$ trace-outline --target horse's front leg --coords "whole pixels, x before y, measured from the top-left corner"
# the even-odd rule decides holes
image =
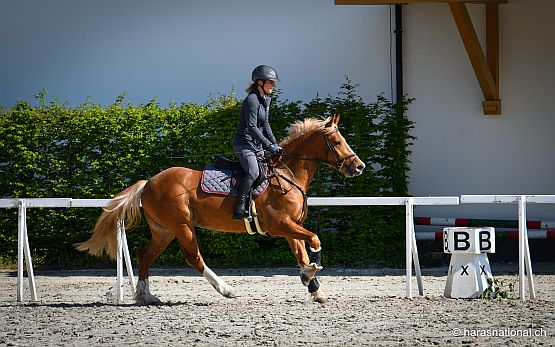
[[[301,273],[301,278],[304,285],[308,285],[317,272],[322,269],[321,262],[321,244],[317,235],[298,224],[290,220],[286,220],[281,223],[276,230],[269,230],[270,234],[276,236],[283,236],[287,238],[303,241],[303,251],[306,255],[306,251],[304,248],[304,242],[308,243],[311,253],[308,262],[303,262]]]
[[[308,287],[308,290],[312,297],[313,301],[323,303],[327,301],[327,296],[321,288],[315,274],[320,269],[322,269],[321,264],[321,258],[320,251],[316,252],[311,252],[311,257],[308,256],[306,249],[305,242],[302,240],[298,240],[287,237],[287,240],[297,260],[297,262],[301,269],[301,280],[303,284]]]

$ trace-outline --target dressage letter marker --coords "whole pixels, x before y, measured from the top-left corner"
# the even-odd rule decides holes
[[[468,241],[469,237],[470,237],[468,233],[464,232],[454,232],[455,246],[454,250],[457,251],[466,251],[470,249],[470,244]]]
[[[487,253],[495,253],[495,229],[491,227],[475,228],[454,227],[444,228],[443,234],[444,246],[444,253],[452,254],[444,294],[445,297],[454,298],[474,298],[479,297],[488,286],[488,279],[494,280],[487,257]]]

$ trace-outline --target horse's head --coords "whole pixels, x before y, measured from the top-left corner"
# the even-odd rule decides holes
[[[355,154],[339,131],[337,125],[341,116],[337,114],[332,117],[329,120],[322,131],[322,133],[326,147],[326,152],[324,155],[323,161],[335,168],[346,176],[351,177],[361,175],[365,167],[365,165],[356,154]]]

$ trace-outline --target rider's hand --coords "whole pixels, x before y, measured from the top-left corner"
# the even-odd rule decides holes
[[[274,143],[269,146],[269,150],[272,155],[278,155],[282,154],[283,150],[280,146],[277,145],[277,143]]]

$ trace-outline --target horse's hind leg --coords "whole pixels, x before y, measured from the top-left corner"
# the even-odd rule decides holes
[[[210,269],[204,262],[199,250],[194,227],[186,224],[181,224],[176,232],[176,236],[185,254],[185,259],[187,263],[198,271],[203,274],[203,276],[219,293],[226,297],[230,298],[240,296],[232,287],[227,284]]]
[[[148,280],[150,267],[156,259],[164,250],[174,238],[174,235],[168,230],[159,224],[155,222],[145,214],[147,220],[151,231],[152,237],[150,241],[144,249],[140,253],[138,257],[139,277],[135,294],[135,298],[136,302],[142,305],[157,305],[161,303],[159,299],[150,293]]]
[[[306,250],[305,242],[301,240],[298,240],[290,238],[286,238],[297,260],[298,265],[300,266],[301,270],[309,264],[310,260]],[[303,284],[308,287],[308,290],[311,295],[312,299],[316,302],[323,303],[327,301],[327,296],[321,288],[320,290],[320,285],[315,275],[311,280],[306,283],[302,279]],[[301,280],[303,275],[301,271]]]

